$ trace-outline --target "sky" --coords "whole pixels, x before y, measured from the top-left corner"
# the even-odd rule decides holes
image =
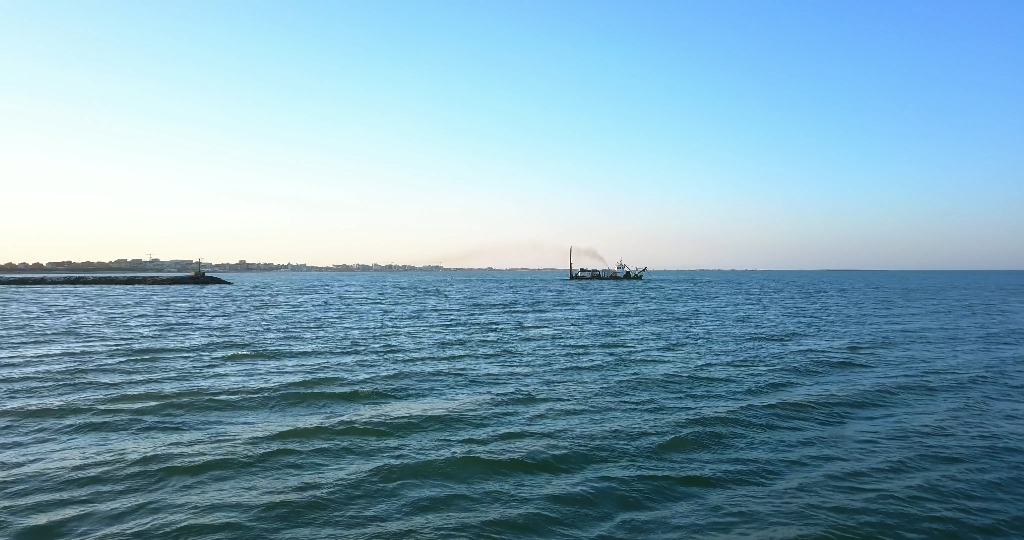
[[[0,1],[0,263],[147,257],[333,264],[359,262],[511,267],[564,267],[569,245],[592,247],[608,259],[655,268],[747,268],[1024,269],[1024,3],[980,1],[734,1],[602,2],[596,1],[66,2]]]

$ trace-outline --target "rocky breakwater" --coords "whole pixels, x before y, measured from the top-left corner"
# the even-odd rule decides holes
[[[148,276],[133,275],[129,276],[43,276],[21,277],[0,277],[0,285],[41,285],[45,286],[54,285],[228,285],[232,283],[218,277],[205,275],[195,276]]]

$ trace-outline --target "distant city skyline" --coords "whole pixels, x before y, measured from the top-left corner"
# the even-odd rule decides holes
[[[420,266],[390,263],[386,264],[372,263],[346,263],[320,266],[297,262],[278,263],[266,261],[254,261],[240,260],[236,262],[183,259],[163,260],[151,257],[146,259],[137,258],[133,259],[122,258],[109,261],[64,261],[0,263],[0,272],[185,272],[189,272],[200,269],[213,272],[312,271],[438,271],[444,269],[441,265],[424,265]]]
[[[564,267],[568,245],[591,246],[607,258],[658,268],[1024,269],[1024,31],[1024,3],[873,1],[851,3],[793,2],[390,2],[354,3],[198,2],[152,3],[47,1],[3,3],[0,14],[0,262],[114,259],[155,252],[174,259],[297,261],[323,266],[348,261],[479,267]]]
[[[254,261],[242,259],[235,262],[227,261],[214,261],[203,259],[163,259],[149,255],[145,258],[120,258],[107,261],[99,260],[76,261],[72,260],[20,262],[0,262],[0,272],[45,271],[106,271],[189,272],[201,265],[203,270],[218,271],[268,271],[283,270],[306,271],[370,271],[413,270],[436,271],[446,269],[464,269],[468,268],[524,270],[529,269],[542,270],[563,269],[557,266],[549,267],[487,267],[445,266],[441,264],[416,265],[403,263],[352,262],[317,265],[295,262]],[[601,258],[584,255],[576,260],[580,260],[585,266],[587,261],[597,262]],[[605,260],[595,266],[602,267],[608,264]]]
[[[465,265],[447,266],[440,264],[419,265],[393,262],[385,263],[348,262],[319,265],[297,262],[252,261],[243,259],[233,262],[184,259],[128,259],[122,258],[109,261],[69,261],[0,262],[0,273],[86,273],[105,272],[122,273],[141,272],[186,273],[197,269],[197,265],[201,264],[201,269],[210,272],[269,272],[282,271],[305,272],[360,272],[421,271],[488,270],[507,271],[533,270],[544,271],[565,271],[569,264],[546,266],[481,266]],[[668,267],[649,269],[656,271],[859,271],[900,271],[899,269],[875,268],[850,268],[832,267],[797,269],[752,267]],[[614,268],[611,262],[599,262],[591,257],[574,261],[574,268]],[[994,269],[993,271],[1024,271],[1017,269]],[[958,271],[955,269],[922,270],[925,271]]]

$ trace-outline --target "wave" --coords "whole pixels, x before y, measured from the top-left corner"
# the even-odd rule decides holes
[[[338,437],[370,437],[385,438],[395,436],[394,432],[385,429],[362,426],[333,427],[329,426],[307,426],[287,429],[271,434],[264,438],[277,441],[290,440],[313,440],[328,439]]]
[[[748,338],[749,341],[767,343],[781,343],[793,341],[804,335],[798,332],[784,332],[777,334],[772,334],[764,333],[753,335]]]
[[[682,435],[674,436],[656,445],[655,450],[664,453],[679,453],[702,452],[720,449],[726,445],[730,439],[734,439],[735,435],[730,435],[722,432],[710,430],[699,430]]]
[[[179,525],[160,533],[159,536],[166,538],[203,538],[207,537],[214,538],[252,538],[261,536],[260,530],[248,522],[237,520],[206,520],[202,522],[196,521]]]
[[[301,389],[337,385],[347,382],[347,379],[340,377],[330,376],[328,377],[321,377],[307,378],[283,383],[274,387],[277,390],[281,390],[293,388]]]
[[[662,474],[658,475],[641,475],[636,478],[645,482],[667,483],[686,488],[715,488],[724,487],[726,483],[722,480],[712,476],[696,474],[686,475],[679,475]]]
[[[276,359],[288,356],[288,352],[260,351],[237,351],[235,352],[226,354],[220,357],[220,360],[227,361],[245,359]]]
[[[797,384],[795,381],[769,381],[765,382],[755,383],[743,390],[743,394],[754,396],[765,395],[783,391],[793,387]]]
[[[274,459],[300,456],[303,452],[299,450],[288,448],[279,448],[261,452],[257,454],[246,456],[218,457],[203,459],[189,463],[166,465],[142,472],[156,475],[160,477],[167,478],[182,476],[187,477],[193,477],[217,473],[231,474],[240,470],[248,469]]]
[[[564,398],[542,396],[538,396],[532,393],[526,392],[513,392],[505,394],[498,394],[494,396],[494,405],[499,406],[529,406],[547,403],[565,401]]]
[[[464,444],[479,445],[484,446],[498,442],[537,439],[550,439],[554,437],[554,434],[546,432],[528,431],[512,430],[514,431],[506,431],[484,437],[470,437],[460,440],[460,443]]]
[[[95,409],[79,409],[79,411],[129,412],[135,415],[169,415],[178,416],[185,413],[223,412],[243,410],[256,410],[282,406],[298,407],[329,403],[349,403],[382,402],[398,400],[397,396],[383,391],[371,389],[272,392],[264,387],[216,391],[146,392],[108,398]]]
[[[141,403],[155,403],[184,400],[198,398],[205,398],[216,397],[217,394],[201,390],[178,390],[174,391],[155,391],[127,392],[115,394],[104,398],[100,403],[104,405],[132,404]]]
[[[369,401],[387,401],[400,399],[396,396],[383,391],[370,389],[358,389],[343,391],[296,391],[284,392],[272,396],[276,400],[298,405],[312,404],[336,401],[350,403]]]
[[[863,362],[848,360],[831,360],[827,363],[833,367],[843,369],[861,369],[875,367],[870,364]]]
[[[740,433],[761,434],[786,429],[772,417],[758,412],[755,406],[752,411],[745,412],[741,410],[750,406],[742,406],[732,411],[698,416],[685,420],[684,425],[688,427],[701,428],[716,431],[727,429]]]
[[[338,356],[350,354],[352,351],[345,350],[309,349],[288,348],[290,349],[266,350],[240,350],[228,353],[222,353],[215,358],[219,361],[254,360],[283,360],[328,356]]]
[[[578,452],[570,452],[537,459],[513,458],[491,458],[473,455],[458,456],[378,466],[371,471],[370,476],[378,483],[389,484],[413,480],[423,481],[430,480],[439,480],[468,481],[472,479],[526,475],[552,475],[569,474],[580,470],[592,462],[588,455]]]

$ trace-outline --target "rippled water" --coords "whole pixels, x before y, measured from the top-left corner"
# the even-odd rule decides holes
[[[0,538],[637,538],[641,537],[894,538],[1021,537],[1024,533],[1024,272],[658,272],[641,282],[568,282],[561,273],[447,273],[230,275],[231,287],[3,287],[0,297]]]

